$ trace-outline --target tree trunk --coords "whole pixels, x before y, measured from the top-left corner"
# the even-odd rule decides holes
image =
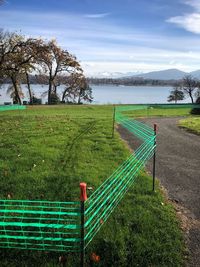
[[[65,99],[66,91],[68,90],[64,90],[63,94],[62,95],[62,101],[66,100]]]
[[[29,94],[30,103],[32,106],[33,102],[33,96],[31,91],[30,82],[29,76],[27,72],[26,73],[26,80]]]
[[[58,95],[57,94],[57,87],[59,86],[54,84],[54,94]]]
[[[80,89],[78,99],[78,104],[82,103],[81,102],[82,89]]]
[[[49,83],[48,96],[48,104],[50,105],[51,104],[51,100],[52,88],[52,81],[53,80],[49,79]]]
[[[62,101],[64,101],[66,96],[66,92],[67,93],[70,88],[71,90],[71,87],[69,87],[65,89],[62,94]],[[68,101],[68,96],[67,98],[67,103]]]
[[[192,94],[193,93],[189,93],[189,95],[191,99],[192,105],[194,102],[194,100]]]
[[[81,102],[81,98],[80,93],[78,99],[78,104],[82,103]]]
[[[11,77],[12,82],[15,92],[15,93],[17,100],[18,104],[22,105],[21,99],[19,93],[17,83],[17,81],[15,77]]]

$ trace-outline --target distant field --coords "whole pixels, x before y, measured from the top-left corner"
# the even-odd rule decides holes
[[[196,117],[196,116],[192,118],[188,118],[180,121],[179,124],[180,126],[185,128],[195,133],[200,134],[200,116]]]
[[[113,106],[41,106],[39,107],[30,107],[26,110],[0,112],[1,131],[0,136],[0,149],[1,153],[0,166],[0,197],[4,199],[10,194],[13,199],[39,199],[63,201],[70,200],[79,200],[79,182],[83,181],[96,188],[131,154],[117,133],[112,139],[112,128]],[[183,248],[182,235],[173,209],[164,199],[160,192],[152,193],[152,178],[142,172],[133,187],[122,201],[111,217],[88,247],[86,258],[88,259],[91,252],[98,254],[101,259],[98,266],[104,267],[151,266],[182,266]],[[12,267],[23,266],[58,266],[58,253],[46,253],[9,250],[0,250],[0,265]],[[176,115],[189,115],[189,110],[161,110],[149,110],[149,115]],[[79,255],[68,255],[68,267],[78,267]],[[133,115],[141,116],[146,115],[141,112]],[[86,266],[92,266],[87,262]]]

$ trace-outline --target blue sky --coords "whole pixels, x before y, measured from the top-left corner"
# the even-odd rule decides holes
[[[189,71],[200,69],[200,0],[42,0],[7,0],[5,4],[0,7],[0,27],[12,31],[17,31],[28,36],[50,38],[56,38],[59,44],[64,48],[68,49],[71,53],[76,55],[87,75],[96,75],[97,73],[116,72],[145,72],[173,68],[178,68],[185,71]]]

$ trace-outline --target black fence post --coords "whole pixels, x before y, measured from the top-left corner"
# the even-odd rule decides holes
[[[86,187],[87,187],[86,183],[80,183],[80,195],[81,213],[81,233],[80,250],[81,248],[80,255],[80,267],[84,267],[85,265],[85,226],[84,228],[85,220],[85,201],[87,200],[87,196]]]
[[[115,117],[116,107],[114,104],[113,115],[113,125],[112,134],[112,138],[114,138],[115,124]]]
[[[156,144],[157,130],[157,124],[154,124],[154,147],[155,145],[154,149],[153,162],[153,191],[155,191],[155,178],[156,164]]]

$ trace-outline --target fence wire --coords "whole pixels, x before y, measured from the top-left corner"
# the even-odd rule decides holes
[[[112,175],[102,183],[100,187],[89,197],[85,203],[85,211],[84,213],[85,221],[84,225],[81,225],[81,207],[80,202],[61,202],[39,201],[15,200],[0,200],[0,247],[5,248],[12,248],[51,251],[64,251],[73,252],[80,251],[81,247],[81,230],[84,226],[84,241],[86,248],[117,206],[131,186],[134,182],[140,170],[153,155],[156,147],[155,142],[156,135],[152,127],[128,117],[126,113],[143,109],[147,110],[152,107],[159,108],[171,108],[172,105],[140,105],[128,106],[124,105],[116,108],[116,122],[120,124],[143,142],[122,165],[118,167]],[[173,105],[174,108],[199,108],[199,105]]]

